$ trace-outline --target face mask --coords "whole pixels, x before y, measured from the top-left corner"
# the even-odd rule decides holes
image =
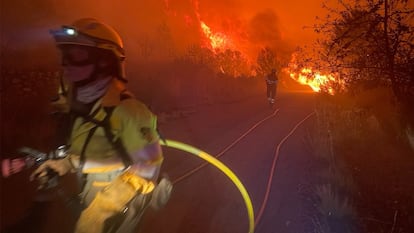
[[[92,73],[94,72],[95,66],[94,64],[89,64],[91,65],[79,66],[64,66],[63,69],[63,77],[69,81],[72,82],[77,82],[85,80],[91,77]]]
[[[92,102],[101,97],[105,94],[112,79],[111,77],[107,77],[105,78],[101,78],[87,85],[80,87],[77,88],[76,94],[76,98],[79,102],[87,104]]]

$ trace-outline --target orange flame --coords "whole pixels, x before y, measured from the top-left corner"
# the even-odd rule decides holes
[[[336,91],[345,89],[345,85],[343,81],[338,78],[335,74],[324,74],[319,71],[316,71],[310,67],[300,68],[297,61],[298,54],[294,53],[288,66],[285,70],[290,76],[294,80],[303,85],[307,85],[315,92],[325,92],[334,95]]]
[[[206,37],[209,41],[209,47],[213,48],[214,50],[219,49],[223,49],[223,50],[230,47],[231,43],[229,38],[225,35],[221,33],[213,33],[208,25],[204,22],[200,20],[200,24],[202,31]]]
[[[290,73],[290,77],[295,80],[304,85],[307,85],[312,88],[313,91],[317,92],[321,92],[323,90],[322,89],[333,95],[334,93],[334,89],[332,88],[332,84],[337,82],[337,79],[331,74],[325,75],[318,73],[320,72],[315,72],[310,68],[304,68],[298,73],[288,72]]]

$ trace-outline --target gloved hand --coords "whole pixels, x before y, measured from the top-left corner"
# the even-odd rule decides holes
[[[114,180],[106,187],[102,191],[98,192],[91,204],[83,211],[78,221],[76,228],[75,233],[102,233],[105,226],[105,221],[118,213],[126,210],[127,204],[138,194],[149,194],[155,187],[154,183],[135,175],[128,171],[126,171]]]
[[[73,164],[70,160],[70,156],[64,157],[66,158],[56,160],[52,159],[46,161],[37,168],[30,176],[30,180],[32,181],[35,179],[37,179],[39,183],[39,189],[45,188],[48,182],[51,177],[49,173],[52,171],[57,173],[60,177],[66,174],[71,171],[71,172],[75,172],[75,168]]]

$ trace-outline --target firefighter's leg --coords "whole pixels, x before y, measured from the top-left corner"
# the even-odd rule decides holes
[[[115,220],[120,220],[119,224],[114,231],[108,231],[104,233],[131,233],[135,232],[139,227],[140,222],[147,208],[151,208],[157,210],[165,206],[169,199],[171,194],[172,188],[172,184],[167,177],[163,177],[151,194],[142,194],[138,195],[129,203],[128,208],[122,216],[123,217]]]
[[[101,191],[103,188],[107,186],[120,175],[123,171],[111,171],[113,172],[97,173],[91,173],[86,175],[86,181],[83,187],[82,193],[80,194],[80,198],[83,205],[85,206],[89,206],[95,197],[97,193]]]
[[[274,86],[273,83],[270,87],[270,96],[273,100],[274,97],[274,93],[275,95],[274,90]]]
[[[275,100],[276,90],[276,86],[277,85],[273,84],[271,86],[271,103],[273,104]]]
[[[102,191],[98,192],[91,204],[83,211],[78,221],[75,232],[78,233],[103,233],[105,222],[109,219],[125,211],[128,203],[135,197],[137,193],[148,193],[152,191],[154,187],[153,183],[128,172],[125,172],[118,177],[107,186]]]
[[[148,208],[151,196],[150,194],[140,194],[135,197],[129,204],[125,210],[125,212],[118,216],[113,222],[109,221],[106,225],[107,227],[105,233],[132,233],[137,231],[140,222],[143,216],[146,209]]]
[[[267,86],[267,92],[266,90],[267,94],[266,92],[268,100],[270,101],[271,95],[271,89],[269,83]]]

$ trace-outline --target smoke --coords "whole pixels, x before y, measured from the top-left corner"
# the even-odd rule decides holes
[[[320,5],[304,0],[277,1],[269,0],[258,0],[254,1],[240,0],[128,0],[121,1],[111,0],[102,1],[98,0],[40,0],[27,2],[23,0],[2,1],[1,16],[2,48],[6,47],[12,52],[28,50],[44,46],[47,51],[52,51],[54,46],[48,31],[53,28],[59,27],[63,24],[69,24],[80,17],[94,17],[114,26],[124,39],[128,59],[145,59],[178,56],[186,51],[190,46],[201,43],[203,36],[200,29],[200,20],[206,23],[213,32],[220,32],[230,37],[237,49],[249,56],[251,60],[255,60],[258,50],[266,46],[273,48],[282,53],[289,53],[297,45],[312,37],[308,35],[310,31],[306,32],[302,29],[318,12],[310,9],[317,9]]]
[[[269,9],[262,12],[260,12],[256,15],[253,18],[250,22],[250,40],[252,43],[269,44],[274,44],[282,42],[282,34],[279,27],[279,21],[274,11]]]

